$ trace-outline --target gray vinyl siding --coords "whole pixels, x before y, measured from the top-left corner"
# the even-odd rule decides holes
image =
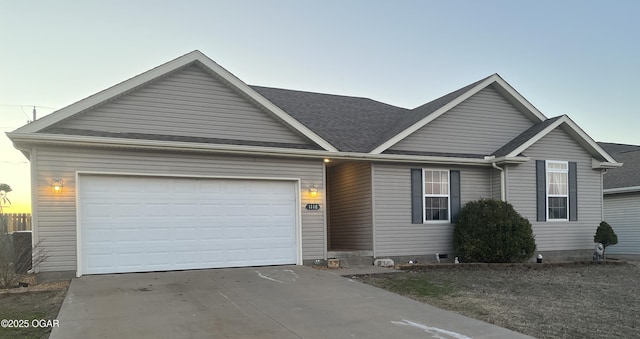
[[[491,191],[491,198],[493,199],[500,200],[501,198],[501,173],[499,170],[495,169],[491,169],[490,171]]]
[[[604,196],[604,220],[608,222],[612,227],[618,238],[618,244],[611,246],[606,249],[606,253],[611,254],[629,254],[640,255],[640,191],[635,193],[613,194],[608,194]]]
[[[217,176],[274,178],[301,179],[301,191],[302,249],[303,259],[323,258],[325,245],[324,206],[318,211],[308,211],[303,207],[308,203],[318,203],[323,205],[323,164],[321,160],[301,160],[260,157],[245,157],[209,154],[177,153],[80,148],[44,147],[40,145],[37,149],[37,167],[35,171],[37,185],[34,211],[37,211],[37,237],[48,252],[48,259],[40,266],[40,271],[76,271],[76,171],[86,171],[139,174],[183,175],[208,177]],[[50,188],[51,179],[60,177],[64,180],[63,194],[53,195]],[[309,197],[307,188],[313,184],[318,185],[318,196],[314,198]]]
[[[592,156],[567,134],[562,128],[558,128],[547,135],[522,153],[532,159],[524,164],[508,166],[508,199],[518,212],[528,219],[532,224],[534,233],[536,237],[537,249],[541,251],[568,250],[589,249],[593,248],[593,236],[602,217],[602,178],[600,170],[592,169]],[[577,162],[578,216],[578,221],[548,221],[538,222],[536,215],[536,175],[535,160],[553,160]]]
[[[190,66],[132,92],[55,125],[59,127],[118,133],[138,133],[227,139],[302,144],[309,143],[270,114],[263,111],[220,81],[197,66]]]
[[[364,162],[353,163],[353,162],[332,166],[327,169],[327,177],[329,213],[329,245],[331,250],[372,250],[372,215],[371,210],[372,206],[371,185],[371,164]]]
[[[373,167],[373,192],[374,196],[375,244],[377,257],[390,256],[421,255],[439,253],[453,253],[452,239],[454,225],[447,223],[411,224],[411,187],[410,168],[419,168],[460,170],[461,184],[461,203],[463,207],[466,202],[491,196],[488,168],[474,167],[450,167],[434,166],[426,164],[406,165],[398,165],[375,163]]]
[[[500,94],[491,87],[487,87],[444,114],[391,147],[390,150],[483,154],[491,154],[534,124],[532,121],[511,104]]]

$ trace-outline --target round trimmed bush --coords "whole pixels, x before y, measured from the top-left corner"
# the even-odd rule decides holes
[[[614,245],[618,243],[618,238],[611,225],[604,221],[602,221],[598,227],[596,233],[594,237],[594,243],[602,243],[605,251],[609,245]],[[604,256],[604,250],[603,252],[603,258]]]
[[[536,246],[531,223],[517,212],[511,204],[499,200],[489,199],[483,199],[469,202],[462,208],[455,221],[453,242],[456,253],[465,262],[485,262],[494,263],[523,262],[530,258],[534,253]]]

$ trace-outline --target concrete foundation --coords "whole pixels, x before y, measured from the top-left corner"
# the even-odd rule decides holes
[[[372,266],[374,259],[372,255],[372,251],[364,250],[354,250],[352,251],[346,250],[342,251],[329,251],[327,254],[328,258],[339,259],[340,266],[345,268],[348,267]]]
[[[36,278],[38,282],[53,281],[71,280],[71,279],[75,278],[75,271],[57,271],[53,272],[41,272],[36,274]]]
[[[548,251],[536,251],[532,257],[527,262],[536,262],[537,254],[542,254],[543,258],[543,262],[549,262],[572,261],[577,261],[592,260],[594,249],[586,249],[582,250],[570,250]]]

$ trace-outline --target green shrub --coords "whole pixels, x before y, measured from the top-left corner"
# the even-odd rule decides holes
[[[536,246],[531,224],[528,220],[515,211],[512,205],[506,202],[490,199],[483,199],[469,202],[462,208],[455,221],[453,242],[456,253],[465,262],[489,262],[493,263],[522,262],[530,258],[534,253]]]
[[[597,229],[596,233],[594,237],[594,243],[602,243],[604,248],[603,253],[603,258],[607,247],[611,245],[614,245],[618,243],[618,239],[612,227],[606,222],[602,221],[599,225]]]

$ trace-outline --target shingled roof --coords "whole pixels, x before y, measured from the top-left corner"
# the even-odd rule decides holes
[[[624,152],[632,151],[636,151],[640,150],[640,146],[634,145],[623,144],[615,143],[602,142],[598,142],[598,144],[610,154],[613,155]]]
[[[489,77],[487,77],[454,91],[420,106],[408,111],[391,129],[387,129],[386,133],[380,137],[376,146],[388,140],[429,115],[446,105],[471,89]]]
[[[514,151],[532,138],[561,117],[562,116],[558,116],[535,124],[526,130],[516,137],[499,149],[492,154],[497,157],[505,156],[509,154]]]
[[[488,86],[499,91],[515,108],[535,122],[539,123],[496,151],[495,155],[507,154],[514,157],[531,143],[535,143],[540,137],[556,123],[564,123],[572,130],[572,134],[597,158],[605,160],[604,166],[616,166],[615,160],[608,154],[567,117],[549,119],[529,102],[497,74],[491,75],[413,109],[402,108],[367,98],[309,92],[248,85],[202,53],[196,50],[168,62],[79,101],[22,127],[8,134],[14,142],[40,142],[46,140],[105,143],[132,146],[140,145],[147,147],[152,144],[141,141],[153,141],[152,147],[165,146],[179,148],[218,150],[218,145],[251,146],[305,150],[304,154],[311,154],[315,151],[332,152],[364,153],[370,156],[395,154],[399,156],[423,156],[484,159],[486,154],[435,153],[425,150],[421,152],[396,151],[390,150],[392,146],[449,111]],[[308,145],[223,139],[137,133],[123,133],[105,132],[76,129],[56,129],[57,123],[122,96],[191,65],[196,65],[225,83],[260,109],[312,143]],[[128,143],[118,139],[128,139]],[[201,145],[183,145],[188,143]]]
[[[446,105],[488,78],[487,77],[459,89],[411,110],[387,104],[367,98],[344,96],[256,86],[249,86],[253,89],[335,146],[341,151],[352,152],[369,152],[377,146]]]
[[[377,140],[389,130],[389,126],[395,125],[409,110],[366,98],[316,93],[292,90],[254,86],[249,86],[254,90],[328,141],[341,151],[350,152],[368,152],[374,147]]]
[[[601,143],[598,144],[611,154],[618,161],[625,164],[621,167],[608,170],[604,176],[603,189],[609,189],[631,187],[640,187],[640,146],[610,143]]]

